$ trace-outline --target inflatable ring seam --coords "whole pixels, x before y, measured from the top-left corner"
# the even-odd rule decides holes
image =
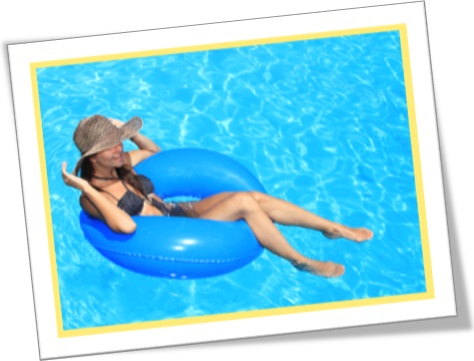
[[[214,260],[208,260],[184,259],[165,257],[145,255],[140,254],[136,253],[122,252],[119,251],[96,246],[97,250],[117,255],[121,255],[126,256],[138,258],[145,258],[150,260],[159,261],[171,262],[188,263],[201,263],[206,264],[217,263],[221,264],[228,263],[232,263],[247,259],[248,257],[232,258],[228,259]]]

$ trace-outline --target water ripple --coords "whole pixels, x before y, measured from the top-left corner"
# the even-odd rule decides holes
[[[64,325],[68,329],[288,306],[421,292],[425,287],[404,81],[398,32],[390,32],[333,38],[141,58],[37,69],[55,247]],[[354,226],[366,226],[374,229],[374,240],[357,246],[347,241],[330,242],[316,231],[287,227],[280,228],[295,248],[310,257],[345,263],[346,275],[340,279],[328,280],[297,272],[285,261],[267,252],[250,265],[227,276],[195,281],[171,281],[133,274],[107,261],[84,240],[76,218],[79,213],[78,194],[62,184],[60,169],[61,161],[67,161],[69,170],[80,156],[70,138],[79,119],[94,113],[126,120],[136,114],[144,119],[143,132],[165,149],[195,147],[211,149],[232,156],[256,174],[271,194],[286,199],[322,216]]]

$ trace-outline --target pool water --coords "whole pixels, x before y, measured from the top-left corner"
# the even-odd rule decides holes
[[[256,310],[426,292],[426,288],[399,32],[383,32],[254,46],[41,68],[37,72],[63,326],[65,330]],[[60,170],[62,161],[67,161],[70,172],[80,155],[72,141],[72,134],[79,120],[96,113],[125,120],[138,115],[145,121],[142,131],[164,149],[195,147],[213,150],[230,156],[250,169],[260,180],[270,194],[287,200],[329,219],[352,226],[368,227],[374,231],[374,239],[361,245],[345,240],[330,241],[316,231],[286,226],[278,226],[293,246],[308,257],[342,263],[346,268],[345,276],[335,279],[326,279],[297,271],[287,262],[266,251],[251,264],[230,274],[201,280],[169,280],[134,274],[106,260],[84,239],[79,224],[79,193],[63,184]],[[125,149],[132,149],[134,145],[128,142]]]

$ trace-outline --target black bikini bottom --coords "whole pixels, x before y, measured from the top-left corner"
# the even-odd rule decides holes
[[[160,203],[158,207],[164,216],[179,217],[189,217],[193,218],[198,217],[194,209],[193,202],[182,202],[176,203],[170,202],[165,204]]]
[[[168,203],[167,206],[168,210],[168,214],[164,214],[167,216],[182,217],[188,217],[188,216],[185,211],[180,204],[172,203]]]

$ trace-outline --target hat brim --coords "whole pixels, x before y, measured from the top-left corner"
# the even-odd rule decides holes
[[[85,158],[98,153],[104,150],[109,149],[129,138],[133,137],[141,128],[143,124],[142,118],[138,117],[134,117],[119,127],[117,127],[118,133],[113,139],[109,138],[104,139],[104,141],[100,142],[93,147],[87,152],[81,156],[76,165],[72,173],[73,175],[77,175],[80,169]]]

